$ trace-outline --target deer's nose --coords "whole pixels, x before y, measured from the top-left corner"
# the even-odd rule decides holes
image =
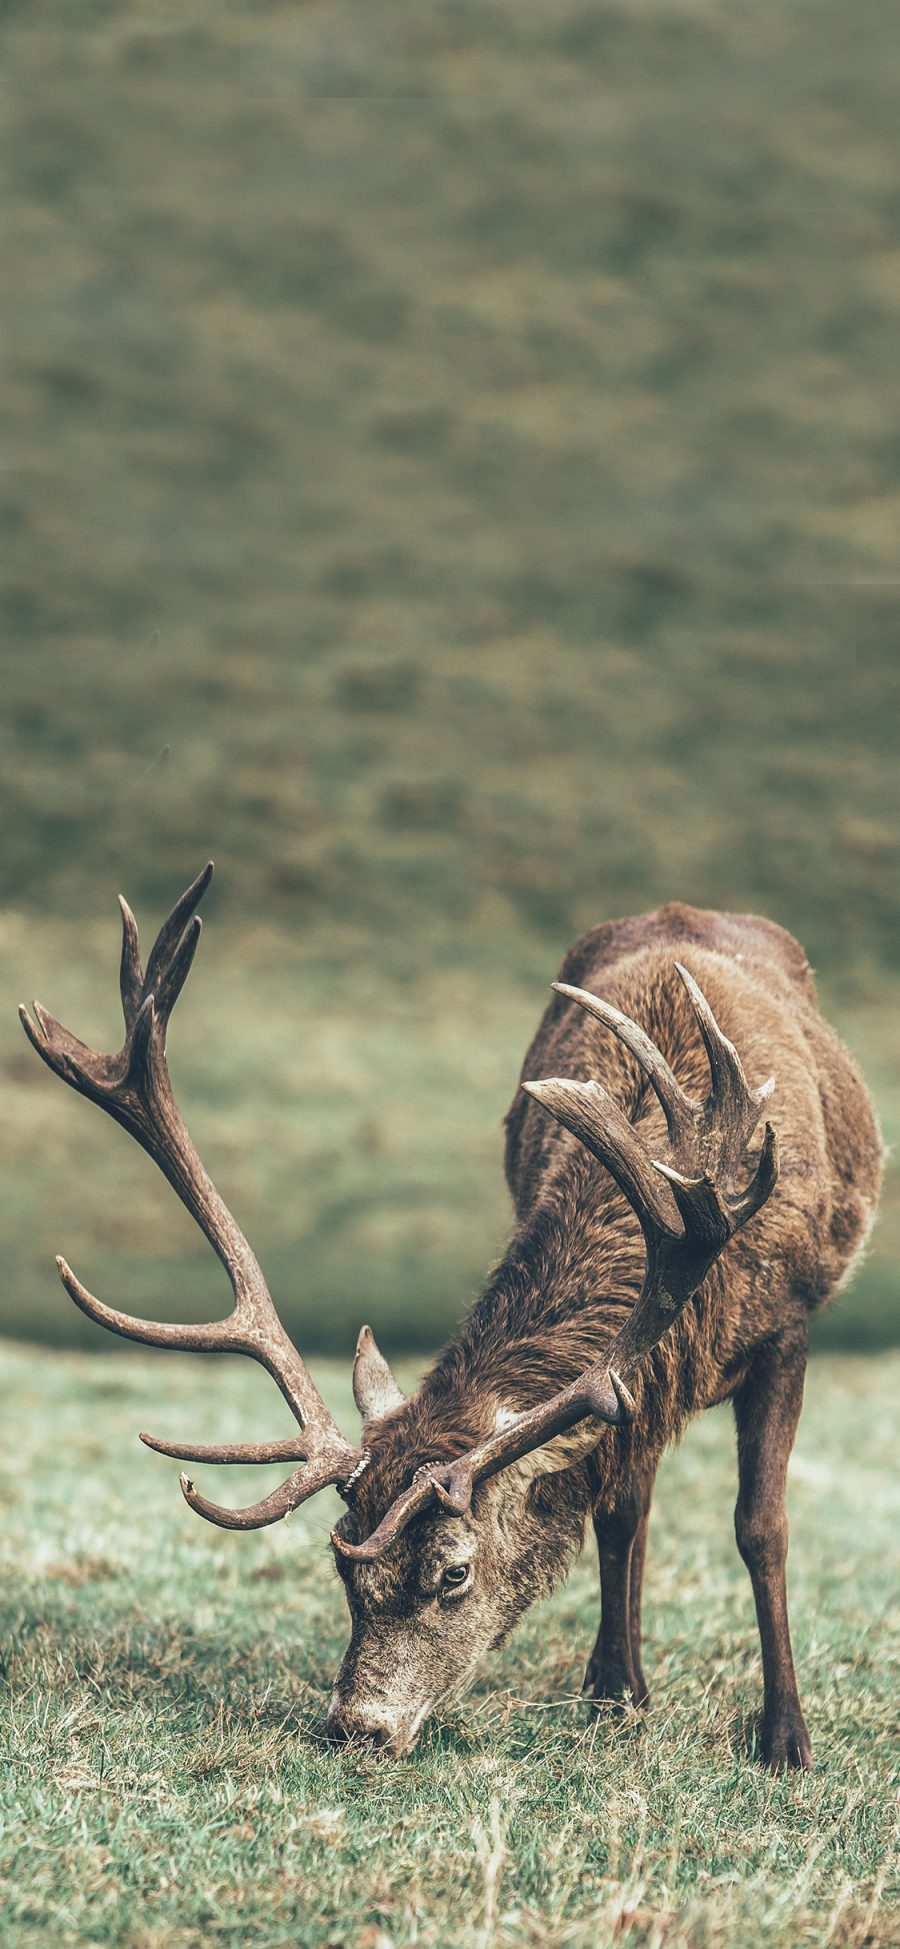
[[[325,1720],[325,1734],[333,1743],[353,1743],[383,1749],[390,1745],[396,1733],[395,1727],[371,1715],[349,1708],[342,1708],[332,1703]]]

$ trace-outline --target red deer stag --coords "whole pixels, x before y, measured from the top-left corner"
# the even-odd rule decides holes
[[[62,1283],[84,1313],[115,1332],[150,1345],[246,1353],[268,1368],[300,1425],[295,1438],[207,1448],[142,1437],[161,1453],[196,1462],[296,1462],[295,1472],[257,1505],[237,1511],[211,1503],[181,1476],[189,1507],[220,1526],[245,1530],[274,1522],[332,1483],[348,1505],[332,1539],[353,1628],[330,1704],[328,1731],[403,1750],[437,1701],[462,1688],[485,1649],[500,1644],[531,1602],[549,1590],[581,1547],[589,1515],[599,1544],[602,1618],[584,1682],[593,1702],[648,1699],[641,1661],[640,1614],[647,1523],[654,1475],[663,1450],[693,1412],[731,1398],[738,1434],[737,1544],[752,1579],[762,1644],[764,1698],[759,1751],[770,1767],[808,1766],[812,1754],[794,1676],[786,1603],[786,1472],[802,1402],[809,1314],[835,1294],[866,1239],[880,1186],[881,1144],[870,1101],[850,1057],[819,1015],[807,960],[790,935],[765,920],[675,905],[593,929],[572,949],[525,1063],[524,1080],[507,1118],[506,1167],[518,1223],[510,1248],[469,1317],[411,1398],[405,1399],[366,1326],[360,1335],[352,1379],[363,1430],[358,1446],[344,1439],[276,1314],[256,1258],[203,1168],[172,1097],[165,1052],[166,1025],[194,958],[201,925],[194,912],[213,872],[210,865],[174,907],[142,971],[135,920],[125,902],[120,984],[127,1035],[119,1055],[90,1050],[37,1006],[25,1029],[45,1063],[124,1126],[154,1158],[219,1255],[233,1285],[234,1310],[215,1325],[140,1322],[99,1302],[60,1260]],[[758,1126],[771,1101],[775,1125]]]

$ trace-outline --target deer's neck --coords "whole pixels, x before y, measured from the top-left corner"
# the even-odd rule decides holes
[[[629,1208],[609,1180],[587,1161],[584,1167],[569,1160],[565,1178],[550,1185],[517,1234],[485,1292],[405,1408],[385,1422],[377,1447],[377,1469],[362,1478],[360,1494],[372,1494],[379,1510],[409,1481],[411,1462],[450,1461],[495,1431],[498,1409],[519,1412],[548,1399],[592,1363],[615,1336],[633,1304],[642,1282],[645,1258],[640,1231]],[[638,1417],[628,1430],[598,1428],[597,1449],[585,1464],[548,1475],[538,1494],[549,1532],[559,1531],[557,1571],[578,1541],[579,1527],[592,1506],[614,1502],[621,1473],[642,1464],[644,1444],[663,1437],[669,1422],[656,1411]]]
[[[565,1175],[550,1184],[517,1233],[484,1293],[424,1384],[430,1395],[470,1403],[479,1400],[520,1410],[536,1405],[578,1376],[613,1339],[638,1295],[644,1270],[644,1247],[636,1220],[612,1182],[589,1161],[574,1168],[570,1159]]]

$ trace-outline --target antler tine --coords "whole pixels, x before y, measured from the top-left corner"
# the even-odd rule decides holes
[[[242,1443],[213,1445],[180,1443],[154,1437],[142,1431],[139,1438],[143,1444],[154,1451],[170,1458],[210,1464],[263,1464],[288,1461],[306,1461],[308,1444],[297,1436],[262,1444]]]
[[[199,939],[201,924],[198,919],[187,933],[188,924],[213,877],[214,863],[210,861],[178,900],[160,929],[148,959],[146,976],[141,967],[138,927],[133,912],[124,896],[119,896],[123,933],[120,967],[120,989],[126,1032],[132,1030],[143,1000],[150,992],[154,995],[157,1012],[166,1023],[187,977]]]
[[[319,1463],[297,1471],[268,1495],[256,1503],[243,1508],[232,1509],[209,1500],[196,1490],[191,1480],[183,1472],[179,1479],[184,1499],[193,1511],[215,1526],[237,1530],[250,1530],[269,1526],[289,1515],[304,1502],[324,1488],[335,1485],[333,1467],[327,1463]]]
[[[523,1090],[565,1126],[603,1163],[637,1213],[643,1228],[677,1230],[677,1216],[660,1184],[653,1163],[624,1112],[602,1085],[592,1080],[585,1082],[553,1077],[544,1081],[522,1083]]]
[[[522,1414],[455,1462],[426,1469],[394,1503],[372,1535],[359,1545],[332,1539],[344,1554],[364,1561],[379,1557],[411,1519],[436,1500],[448,1513],[463,1514],[479,1481],[508,1466],[581,1421],[593,1419],[620,1426],[632,1418],[636,1407],[627,1383],[645,1357],[674,1323],[731,1237],[759,1211],[773,1191],[778,1175],[777,1139],[770,1123],[750,1184],[737,1196],[731,1187],[744,1150],[772,1084],[751,1092],[735,1048],[721,1032],[706,998],[687,971],[678,966],[710,1057],[712,1089],[704,1106],[693,1104],[644,1030],[607,1003],[562,983],[553,986],[605,1022],[634,1054],[652,1082],[668,1119],[671,1159],[654,1159],[618,1104],[599,1083],[559,1079],[523,1083],[525,1091],[582,1141],[607,1169],[636,1212],[646,1241],[647,1263],[641,1294],[618,1335],[589,1368],[551,1400]]]
[[[248,1530],[267,1526],[282,1519],[325,1487],[334,1486],[344,1493],[351,1474],[367,1460],[366,1450],[352,1449],[339,1437],[336,1445],[317,1448],[307,1439],[295,1437],[261,1444],[241,1443],[215,1445],[170,1442],[141,1432],[140,1440],[149,1448],[170,1458],[217,1465],[256,1464],[297,1461],[305,1464],[260,1501],[243,1508],[233,1509],[205,1498],[183,1472],[179,1479],[186,1502],[195,1512],[214,1525],[231,1529]]]
[[[636,1058],[652,1085],[666,1117],[670,1140],[675,1143],[689,1126],[694,1107],[679,1083],[665,1058],[642,1028],[610,1003],[588,991],[555,980],[551,985],[554,991],[575,1003],[610,1029]]]
[[[147,1321],[133,1317],[104,1304],[85,1288],[62,1257],[57,1256],[56,1265],[63,1286],[78,1308],[96,1323],[125,1338],[160,1347],[175,1347],[185,1351],[208,1351],[241,1350],[234,1312],[223,1320],[211,1323],[171,1323]]]
[[[770,1078],[755,1091],[751,1090],[737,1049],[721,1030],[705,995],[686,967],[676,961],[674,966],[684,986],[707,1052],[711,1077],[711,1092],[705,1107],[709,1110],[714,1104],[720,1115],[726,1115],[743,1134],[744,1142],[756,1126],[764,1103],[774,1088],[774,1078]]]
[[[766,1122],[763,1143],[753,1178],[742,1194],[732,1201],[731,1208],[735,1231],[739,1229],[760,1211],[771,1195],[778,1180],[780,1165],[777,1132],[772,1123]]]
[[[120,992],[126,1035],[132,1029],[141,1005],[144,989],[144,978],[140,958],[139,935],[135,917],[125,897],[120,894],[118,898],[123,928],[119,978]]]
[[[207,1237],[227,1271],[234,1294],[234,1307],[226,1319],[211,1323],[164,1323],[141,1320],[104,1305],[82,1285],[63,1259],[57,1262],[63,1284],[75,1303],[94,1321],[133,1341],[194,1351],[242,1352],[259,1361],[272,1376],[304,1432],[303,1440],[262,1445],[230,1444],[202,1455],[197,1448],[150,1442],[151,1446],[194,1460],[303,1460],[306,1465],[260,1506],[283,1514],[327,1482],[343,1483],[359,1463],[362,1452],[345,1441],[276,1312],[261,1270],[247,1241],[206,1172],[184,1124],[170,1085],[165,1048],[167,1022],[191,968],[202,928],[195,909],[213,876],[211,862],[177,901],[158,934],[143,972],[137,926],[128,902],[120,900],[123,928],[119,984],[127,1034],[120,1052],[111,1057],[89,1048],[35,1003],[35,1022],[20,1010],[26,1033],[46,1064],[74,1088],[97,1103],[129,1131],[155,1161]],[[197,1497],[194,1504],[202,1514],[215,1507]]]
[[[160,928],[149,955],[143,985],[145,993],[154,993],[159,1015],[170,1011],[188,973],[190,963],[184,968],[181,980],[173,984],[171,977],[175,970],[179,946],[189,921],[210,883],[214,872],[214,863],[210,861],[177,901]],[[172,990],[168,1011],[163,1007],[167,990]]]

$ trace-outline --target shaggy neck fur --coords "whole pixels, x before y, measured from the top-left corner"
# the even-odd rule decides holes
[[[644,1249],[637,1221],[609,1178],[587,1155],[572,1157],[519,1232],[485,1292],[411,1400],[366,1431],[373,1458],[353,1503],[363,1523],[373,1524],[424,1462],[452,1460],[494,1429],[498,1409],[525,1410],[567,1385],[611,1342],[638,1295],[644,1270]],[[598,1429],[597,1447],[590,1460],[543,1477],[533,1487],[530,1500],[535,1515],[545,1515],[557,1532],[563,1562],[578,1544],[589,1510],[609,1493],[621,1469],[632,1460],[636,1441],[656,1434],[655,1419],[651,1429]]]

